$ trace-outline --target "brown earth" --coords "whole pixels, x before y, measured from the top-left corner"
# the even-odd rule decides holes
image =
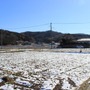
[[[90,84],[88,83],[90,80],[90,78],[88,79],[81,84],[79,88],[80,89],[75,89],[78,90],[90,90]]]

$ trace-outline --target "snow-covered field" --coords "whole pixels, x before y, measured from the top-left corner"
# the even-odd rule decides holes
[[[10,50],[14,52],[6,52],[1,51],[0,54],[0,82],[4,81],[1,79],[5,76],[6,77],[12,78],[14,83],[11,83],[10,80],[8,84],[6,81],[5,85],[1,85],[0,89],[9,90],[21,90],[20,87],[20,86],[24,88],[24,90],[60,90],[58,89],[65,90],[74,90],[74,89],[79,87],[81,83],[86,80],[90,77],[90,54],[86,53],[65,53],[61,52],[47,51],[39,51],[27,50],[19,52],[20,51]]]

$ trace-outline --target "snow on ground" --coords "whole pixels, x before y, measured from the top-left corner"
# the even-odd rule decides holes
[[[0,87],[0,89],[7,90],[14,90],[12,86],[10,85],[6,85],[8,84],[5,85]]]
[[[28,50],[23,52],[19,52],[3,53],[1,51],[0,56],[0,70],[6,70],[11,71],[9,72],[16,73],[21,72],[21,73],[16,80],[17,83],[22,83],[20,84],[26,85],[31,87],[34,84],[41,84],[41,90],[47,90],[45,89],[52,90],[56,87],[54,86],[60,85],[62,85],[58,87],[64,90],[73,90],[75,86],[76,87],[80,87],[79,86],[82,82],[90,77],[90,54],[78,53],[64,53],[52,52],[28,51]],[[3,72],[1,71],[0,72],[0,77],[5,76],[1,74]],[[9,75],[10,76],[9,74],[5,73],[5,75]],[[13,86],[9,86],[9,88],[13,88],[11,87]],[[23,80],[27,80],[28,81],[23,81]],[[12,90],[14,89],[10,89]]]

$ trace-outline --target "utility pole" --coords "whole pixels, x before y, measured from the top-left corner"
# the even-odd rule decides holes
[[[52,23],[50,23],[50,31],[52,31]]]
[[[50,27],[51,35],[51,50],[52,48],[52,23],[50,23]]]

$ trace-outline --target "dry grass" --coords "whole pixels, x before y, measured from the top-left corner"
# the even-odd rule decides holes
[[[69,78],[68,79],[69,84],[70,84],[74,87],[76,87],[76,85],[74,81]]]
[[[63,90],[62,87],[63,83],[62,79],[59,79],[59,83],[55,86],[53,90]]]
[[[90,78],[88,79],[81,84],[79,89],[75,89],[78,90],[87,90],[87,89],[90,85],[88,82],[90,81]]]

